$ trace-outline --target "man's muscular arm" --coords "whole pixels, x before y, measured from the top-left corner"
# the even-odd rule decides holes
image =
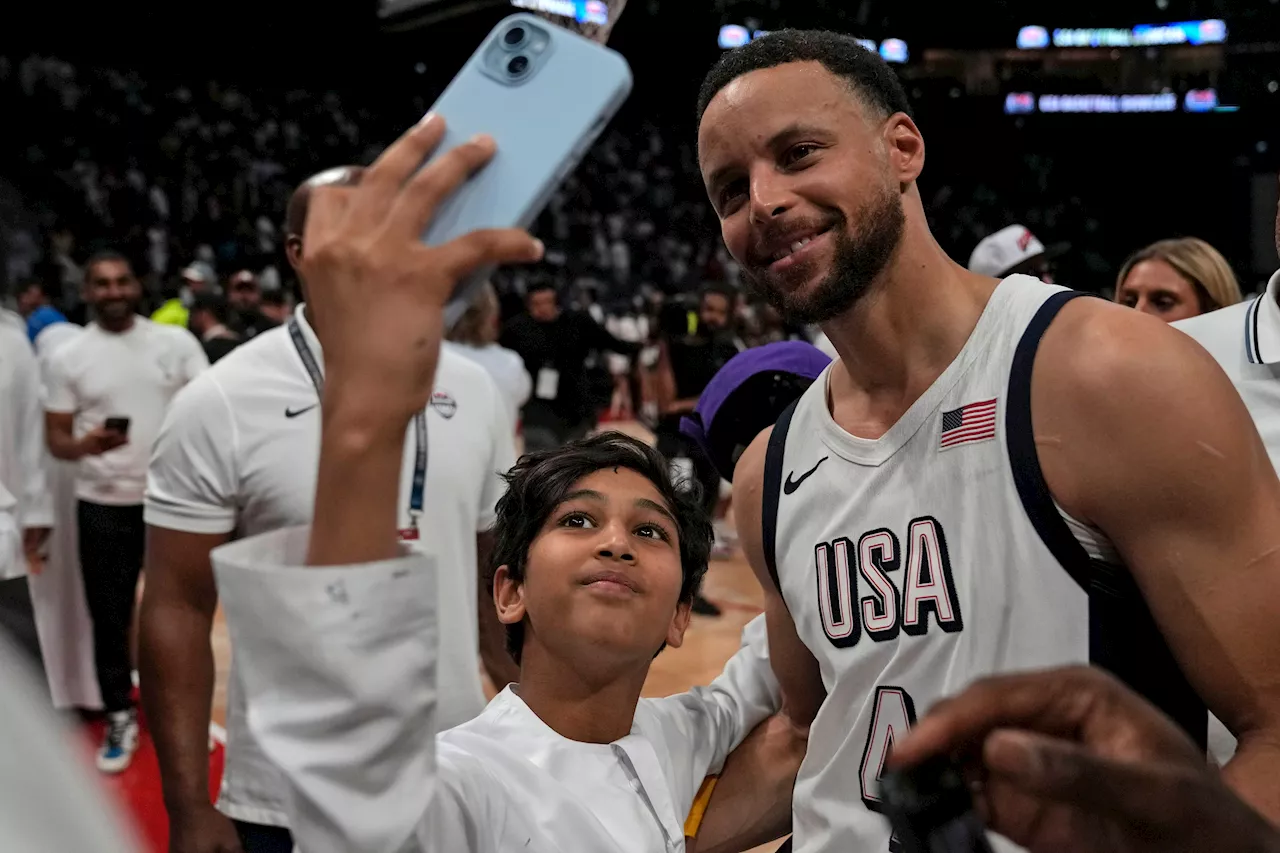
[[[782,713],[760,724],[730,755],[710,796],[705,813],[699,823],[696,837],[687,840],[687,853],[730,853],[756,847],[778,839],[789,833],[792,825],[792,798],[795,780],[807,748],[807,729],[796,726]]]
[[[806,727],[811,724],[826,695],[816,659],[800,639],[790,612],[768,572],[763,550],[762,507],[764,460],[771,428],[759,435],[742,455],[735,469],[732,504],[741,545],[756,576],[763,587],[771,663],[782,690],[784,713],[798,725]]]
[[[1280,816],[1280,667],[1275,654],[1280,638],[1280,483],[1244,404],[1215,361],[1191,339],[1156,320],[1097,300],[1078,300],[1066,306],[1046,334],[1034,368],[1032,398],[1035,438],[1046,480],[1057,502],[1078,519],[1098,526],[1112,540],[1137,581],[1164,636],[1193,686],[1239,739],[1238,753],[1225,769],[1225,778],[1242,796],[1274,822]]]
[[[210,803],[208,739],[215,667],[210,638],[218,597],[208,552],[230,539],[226,534],[196,534],[152,526],[148,528],[146,583],[139,618],[140,643],[141,697],[151,727],[159,760],[164,801],[172,822],[170,850],[176,853],[228,853],[241,849],[229,821],[215,811]]]

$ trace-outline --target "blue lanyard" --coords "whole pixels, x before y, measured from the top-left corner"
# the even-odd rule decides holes
[[[422,513],[428,450],[427,445],[427,427],[425,413],[421,410],[414,416],[415,440],[415,464],[410,494],[409,508],[410,524],[415,531],[418,527],[418,520]],[[317,362],[306,341],[296,317],[288,322],[288,329],[293,343],[319,397],[323,396],[324,379]]]

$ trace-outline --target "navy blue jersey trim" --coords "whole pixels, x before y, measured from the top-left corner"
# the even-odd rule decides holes
[[[1264,364],[1260,348],[1259,331],[1259,316],[1261,308],[1261,301],[1267,296],[1264,294],[1255,298],[1246,311],[1246,348],[1248,360],[1254,364]]]
[[[1084,293],[1066,291],[1048,298],[1028,325],[1016,349],[1011,368],[1006,411],[1006,435],[1012,473],[1023,507],[1042,541],[1077,585],[1089,595],[1089,651],[1091,664],[1107,669],[1181,725],[1202,749],[1207,743],[1207,709],[1172,655],[1136,581],[1126,568],[1093,560],[1068,527],[1053,500],[1040,465],[1034,439],[1031,408],[1032,371],[1038,347],[1047,328],[1065,304]]]
[[[1065,291],[1048,298],[1031,320],[1016,348],[1011,367],[1006,407],[1006,437],[1013,477],[1022,503],[1033,526],[1053,555],[1082,590],[1088,591],[1090,587],[1090,557],[1072,533],[1058,511],[1043,475],[1035,445],[1031,413],[1031,389],[1034,360],[1045,331],[1064,305],[1085,293]]]
[[[785,447],[791,421],[799,402],[799,397],[786,408],[775,423],[768,442],[763,473],[762,494],[762,546],[768,572],[780,595],[782,591],[778,572],[776,550],[779,507],[783,486]]]

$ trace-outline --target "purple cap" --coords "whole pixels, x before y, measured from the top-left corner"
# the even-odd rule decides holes
[[[803,341],[784,341],[748,349],[736,355],[719,370],[702,393],[692,416],[683,418],[680,427],[681,432],[701,445],[724,478],[732,480],[732,464],[737,461],[735,452],[742,441],[748,442],[775,420],[790,403],[831,364],[831,359],[811,344]],[[801,381],[787,386],[796,389],[782,399],[775,393],[761,392],[761,399],[748,408],[752,413],[751,423],[735,427],[734,432],[756,430],[749,435],[724,436],[724,441],[717,440],[725,429],[718,429],[717,416],[727,409],[735,409],[735,422],[740,418],[742,405],[726,406],[743,385],[760,386],[752,380],[763,375],[767,377],[789,376]],[[718,446],[725,443],[734,444],[734,448]]]

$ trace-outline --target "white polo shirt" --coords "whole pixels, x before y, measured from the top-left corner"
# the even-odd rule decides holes
[[[104,505],[125,506],[143,504],[148,460],[168,406],[178,391],[209,365],[201,344],[184,328],[158,324],[138,315],[130,329],[121,333],[108,332],[95,322],[51,353],[48,362],[45,411],[74,414],[73,433],[77,438],[104,424],[108,417],[129,417],[128,444],[100,455],[83,457],[78,463],[76,494],[79,499]]]
[[[1264,294],[1254,299],[1173,324],[1177,328],[1195,338],[1218,362],[1235,385],[1247,407],[1263,440],[1273,465],[1280,471],[1280,301],[1280,271],[1270,279]]]
[[[237,539],[311,522],[321,426],[317,392],[286,326],[264,332],[223,358],[178,396],[165,423],[149,471],[145,516],[148,525],[201,534],[234,533]],[[421,533],[438,562],[440,725],[446,728],[473,718],[485,707],[478,650],[476,533],[492,526],[496,502],[506,487],[500,476],[514,464],[514,443],[501,397],[484,369],[446,349],[440,355],[433,400],[427,410],[427,469]],[[234,649],[228,696],[227,751],[219,808],[234,819],[285,826],[284,785],[252,737],[246,721],[245,692],[237,671]],[[409,500],[416,450],[415,430],[410,426],[402,475],[401,528],[409,527]],[[301,310],[296,315],[305,340],[323,371],[320,345]]]

